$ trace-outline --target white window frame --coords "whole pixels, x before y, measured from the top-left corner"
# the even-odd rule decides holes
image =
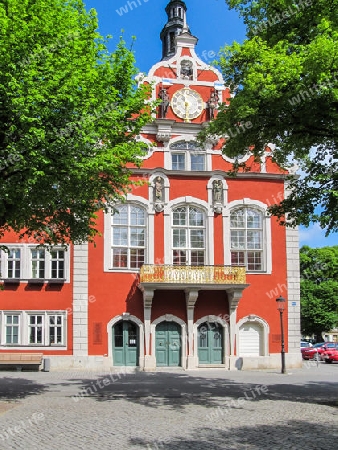
[[[0,341],[0,348],[29,347],[36,349],[55,348],[65,349],[67,346],[67,311],[48,311],[44,310],[42,311],[0,311],[0,322],[1,326]],[[6,343],[7,319],[8,316],[19,316],[19,324],[18,343]],[[30,329],[35,327],[30,322],[30,318],[34,316],[42,316],[42,343],[30,343]],[[53,317],[61,317],[61,323],[55,326],[61,328],[61,342],[51,342],[51,329],[50,318]]]
[[[7,258],[7,278],[14,280],[20,279],[23,269],[23,253],[21,248],[17,247],[12,247],[9,249],[9,253],[6,254]],[[11,254],[13,252],[19,252],[19,257],[15,256],[12,257]],[[11,269],[12,275],[14,272],[14,276],[9,276],[10,271]],[[12,268],[10,269],[10,263],[12,263]],[[19,276],[17,276],[17,271],[19,274]]]
[[[48,339],[49,345],[64,345],[65,343],[64,339],[65,335],[65,317],[63,314],[55,313],[48,313],[47,318],[48,324],[46,324],[46,328],[48,328]],[[58,331],[59,327],[61,330],[61,342],[55,342],[55,336],[57,337],[58,335]],[[54,342],[52,342],[51,333],[51,329],[55,329],[54,330]],[[56,319],[56,323],[52,324],[50,319],[52,318]],[[57,323],[59,318],[61,319],[61,324]]]
[[[172,236],[172,210],[182,206],[190,206],[198,208],[204,212],[206,221],[205,224],[205,240],[205,265],[214,265],[214,212],[208,203],[205,201],[195,197],[188,196],[184,197],[179,197],[166,203],[164,209],[164,236]],[[172,246],[172,238],[168,239],[165,239],[164,246],[164,264],[173,265]]]
[[[188,166],[187,161],[187,156],[185,152],[179,151],[171,151],[171,169],[174,170],[179,170],[186,171]],[[173,158],[175,156],[183,156],[184,158],[184,168],[178,167],[180,168],[174,167]],[[181,165],[181,162],[179,162],[179,166]]]
[[[175,265],[174,258],[174,251],[185,251],[186,255],[186,263],[178,264],[176,265],[192,265],[191,260],[192,260],[191,253],[194,251],[203,251],[204,255],[204,259],[203,266],[207,265],[207,233],[207,215],[203,209],[195,205],[186,204],[184,205],[180,205],[172,208],[171,221],[171,264]],[[204,246],[200,248],[193,248],[191,245],[191,236],[190,231],[195,230],[204,230]],[[203,227],[190,225],[189,220],[189,215],[191,207],[203,213],[204,221]],[[173,229],[180,230],[185,230],[186,236],[186,246],[184,249],[179,247],[174,247],[174,236]],[[187,224],[183,225],[174,225],[174,215],[175,211],[180,208],[184,208],[186,211]]]
[[[142,265],[146,262],[147,230],[147,214],[144,208],[139,206],[132,203],[128,203],[116,206],[116,210],[122,208],[126,209],[127,217],[127,223],[114,223],[114,219],[118,219],[120,213],[111,214],[111,222],[112,243],[111,247],[112,251],[112,267],[117,270],[121,269],[138,270],[141,268],[132,266],[132,250],[143,250],[143,261]],[[115,243],[113,238],[114,234],[114,230],[117,230],[119,228],[127,230],[127,244]],[[126,265],[114,265],[114,250],[120,250],[126,252]],[[132,245],[132,233],[131,231],[133,228],[137,230],[143,230],[143,245]],[[140,225],[139,223],[132,224],[131,217],[132,209],[137,209],[143,213],[143,224]]]
[[[44,345],[45,343],[45,318],[44,314],[38,313],[40,314],[31,314],[31,313],[27,315],[28,317],[28,321],[27,325],[28,329],[27,331],[28,333],[28,339],[29,345],[35,346],[36,345]],[[38,338],[39,328],[41,328],[41,342],[38,342]],[[34,334],[34,339],[32,343],[31,338],[32,330]],[[35,317],[35,321],[32,324],[31,319]],[[41,318],[41,322],[39,324],[38,318]]]
[[[206,150],[198,147],[196,142],[193,140],[182,139],[182,136],[179,140],[171,142],[169,146],[170,154],[170,169],[173,170],[184,171],[203,172],[207,171],[207,165],[208,167],[207,158],[207,154]],[[192,155],[202,155],[204,158],[204,169],[192,169]],[[184,169],[179,168],[179,169],[173,167],[173,155],[184,155]],[[183,143],[183,141],[186,145],[187,149],[178,149],[172,148],[172,146],[179,143]],[[191,143],[196,144],[196,150],[188,148]]]
[[[70,249],[64,247],[56,246],[51,249],[44,249],[35,245],[29,244],[20,244],[22,245],[7,243],[2,244],[10,250],[20,250],[20,277],[8,277],[9,269],[8,271],[9,255],[10,254],[0,249],[0,254],[1,268],[0,279],[9,282],[18,282],[22,281],[27,282],[52,282],[56,283],[65,282],[70,283]],[[33,278],[33,265],[32,250],[44,250],[44,277],[37,276]],[[52,252],[56,252],[64,251],[64,259],[58,258],[57,261],[63,261],[63,277],[53,277],[52,265],[55,260],[52,256]],[[42,261],[42,259],[33,259],[36,261]]]
[[[243,198],[245,199],[233,201],[227,204],[222,213],[223,217],[224,252],[224,264],[230,266],[231,266],[231,250],[230,215],[233,210],[241,207],[245,207],[253,209],[256,209],[262,213],[263,217],[263,254],[262,271],[251,271],[247,270],[247,273],[259,275],[260,274],[272,274],[272,252],[271,229],[271,216],[268,215],[267,211],[268,205],[260,201],[248,198]]]
[[[145,250],[145,264],[154,264],[154,223],[155,211],[153,207],[153,203],[144,197],[136,196],[132,194],[127,194],[127,203],[144,208],[146,215],[146,242],[147,244]],[[139,273],[139,269],[115,268],[112,267],[112,225],[111,216],[112,212],[109,208],[105,214],[104,212],[104,272],[110,273],[113,272]],[[152,200],[151,187],[149,187],[149,192]]]
[[[243,264],[246,268],[247,272],[251,272],[255,273],[264,272],[265,267],[264,260],[264,215],[262,211],[254,207],[246,206],[238,206],[240,207],[233,208],[230,212],[230,253],[239,253],[243,254],[244,260],[244,264]],[[231,218],[232,214],[238,211],[244,211],[244,227],[231,227]],[[231,244],[232,238],[232,232],[243,233],[244,237],[243,243],[245,247],[241,248],[232,248]],[[260,248],[248,248],[249,237],[248,236],[250,231],[254,232],[259,233],[260,239],[259,238]],[[255,269],[249,268],[250,262],[249,264],[248,256],[250,253],[259,255],[260,265],[260,269]],[[254,217],[259,217],[259,227],[255,227],[251,228],[248,227],[248,211],[252,211],[256,216]],[[243,265],[239,263],[234,263],[233,266]],[[254,265],[258,263],[252,262],[251,264]],[[232,257],[231,260],[232,263]]]
[[[51,250],[51,251],[46,253],[47,259],[47,269],[48,279],[53,280],[55,280],[64,279],[66,275],[66,251],[65,249],[56,247]],[[60,270],[64,271],[63,272],[63,277],[58,277],[60,276],[53,277],[53,271],[55,270],[53,267],[53,263],[55,263],[56,261],[57,269],[58,274]],[[53,252],[57,252],[58,257],[54,258],[52,254]],[[59,257],[59,252],[63,251],[63,258]],[[61,260],[63,263],[63,268],[64,269],[60,269],[60,264]]]
[[[20,312],[9,312],[5,314],[4,314],[2,318],[1,322],[3,325],[3,339],[0,340],[6,345],[15,346],[20,345],[21,341],[21,324],[22,320]],[[10,326],[12,327],[13,325],[16,326],[16,324],[8,324],[7,321],[7,317],[11,317],[9,316],[18,316],[18,343],[7,343],[7,327]]]
[[[46,275],[46,250],[37,248],[38,249],[30,248],[30,269],[31,277],[29,278],[36,279],[44,279]],[[40,274],[42,262],[43,262],[43,275],[41,278]],[[36,251],[37,258],[33,258],[33,252]],[[36,262],[36,269],[35,269],[33,269],[33,262]],[[38,276],[33,276],[33,274],[34,270],[37,272]],[[43,252],[43,258],[40,258],[40,252]]]

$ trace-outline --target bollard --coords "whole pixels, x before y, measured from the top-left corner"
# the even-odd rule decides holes
[[[44,358],[43,363],[43,371],[45,372],[49,372],[50,370],[50,358]]]

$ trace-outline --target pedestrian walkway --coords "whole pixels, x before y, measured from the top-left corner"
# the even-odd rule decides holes
[[[146,373],[142,372],[130,373],[127,369],[108,373],[82,372],[0,372],[0,449],[50,450],[97,449],[101,450],[116,449],[218,450],[223,449],[282,450],[334,450],[338,445],[338,365],[321,365],[309,365],[282,376],[278,371],[231,372],[219,369]]]

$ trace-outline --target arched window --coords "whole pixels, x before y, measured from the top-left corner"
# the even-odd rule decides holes
[[[143,208],[130,204],[115,207],[116,211],[112,216],[112,229],[111,233],[112,251],[112,268],[122,268],[139,269],[145,262],[145,248],[146,244],[145,240],[146,234],[146,213]]]
[[[206,170],[206,155],[204,151],[198,146],[196,142],[190,141],[179,141],[170,145],[171,154],[172,170],[181,170],[202,171]]]
[[[205,215],[202,210],[192,206],[182,206],[174,209],[172,217],[172,256],[174,265],[205,265],[205,260],[206,249],[205,244]]]
[[[236,208],[231,212],[230,217],[231,249],[231,265],[245,265],[248,271],[260,271],[264,270],[263,245],[263,213],[257,209],[251,208]]]

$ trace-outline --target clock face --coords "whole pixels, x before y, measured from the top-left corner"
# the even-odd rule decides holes
[[[198,92],[189,88],[184,88],[174,93],[172,98],[171,105],[174,112],[177,116],[183,119],[188,122],[192,119],[197,118],[201,113],[203,109],[203,100]]]

